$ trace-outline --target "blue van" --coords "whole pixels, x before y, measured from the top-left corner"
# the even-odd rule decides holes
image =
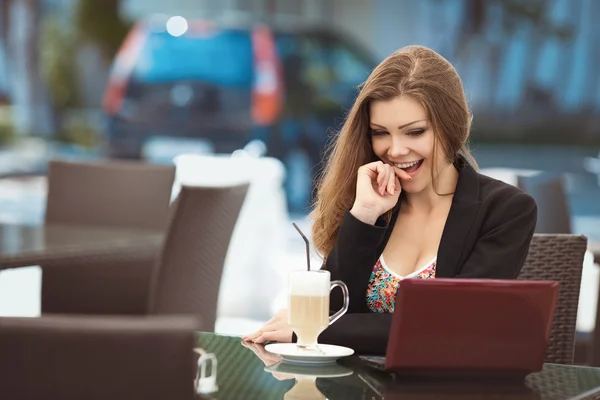
[[[282,29],[260,24],[230,26],[202,20],[188,21],[178,16],[179,27],[169,30],[172,19],[164,23],[148,20],[141,21],[132,29],[115,58],[105,95],[103,106],[107,119],[107,151],[109,156],[117,158],[143,158],[145,146],[157,138],[181,139],[183,149],[221,153],[230,153],[243,147],[254,138],[266,143],[267,154],[283,160],[287,170],[286,189],[292,211],[301,211],[309,205],[315,177],[323,150],[331,131],[338,128],[357,93],[357,86],[363,82],[377,62],[374,56],[340,33],[324,28],[296,28]]]

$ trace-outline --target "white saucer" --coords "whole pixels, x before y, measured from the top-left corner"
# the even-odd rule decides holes
[[[319,350],[309,350],[300,348],[294,343],[275,343],[265,346],[265,350],[269,352],[280,356],[286,362],[296,364],[317,364],[319,365],[335,363],[339,358],[350,356],[354,354],[354,350],[346,347],[333,345],[322,344],[318,344]]]
[[[353,370],[350,369],[336,363],[323,365],[292,364],[285,362],[280,362],[263,369],[268,372],[291,375],[296,377],[299,376],[317,378],[332,378],[348,376],[354,374]]]

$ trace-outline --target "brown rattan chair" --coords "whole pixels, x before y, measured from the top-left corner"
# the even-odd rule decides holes
[[[518,186],[533,196],[538,206],[538,221],[536,227],[536,233],[564,233],[569,234],[573,233],[571,217],[567,197],[567,193],[564,175],[546,172],[530,177],[518,177]],[[595,328],[593,332],[577,332],[576,341],[575,362],[600,366],[600,330]],[[595,263],[600,264],[600,243],[588,240],[587,249],[592,253]],[[600,295],[597,302],[596,321],[596,326],[600,326]]]
[[[558,234],[534,234],[524,266],[519,275],[518,279],[540,280],[547,280],[558,281],[560,285],[559,294],[549,343],[545,361],[550,363],[565,364],[573,364],[574,346],[582,268],[587,244],[587,237],[578,235]]]
[[[189,317],[119,317],[46,316],[39,318],[0,318],[0,372],[0,392],[4,397],[12,399],[90,399],[195,399],[194,381],[196,372],[195,332],[198,328],[197,319]]]
[[[224,263],[231,237],[248,189],[249,183],[237,186],[223,187],[201,187],[183,186],[174,206],[173,216],[153,280],[149,310],[150,314],[192,314],[200,317],[203,323],[202,331],[214,331],[217,311],[219,292]]]
[[[45,219],[46,224],[70,225],[148,230],[164,232],[169,220],[170,198],[175,172],[175,166],[155,165],[138,162],[81,162],[51,161],[49,165],[47,205]],[[141,314],[147,309],[151,273],[161,246],[144,248],[120,258],[113,255],[86,260],[85,265],[53,265],[46,268],[42,264],[42,313],[81,314]]]
[[[164,231],[169,220],[169,202],[175,174],[175,167],[171,165],[153,165],[148,163],[123,161],[95,162],[73,162],[54,160],[49,162],[48,179],[48,192],[45,217],[45,223],[69,224],[93,226],[112,226],[125,228],[146,229]]]
[[[540,174],[528,177],[520,176],[517,177],[517,184],[519,188],[533,196],[536,201],[538,209],[538,216],[535,233],[541,233],[556,234],[558,233],[571,234],[571,217],[567,199],[564,176],[550,173],[540,173]]]

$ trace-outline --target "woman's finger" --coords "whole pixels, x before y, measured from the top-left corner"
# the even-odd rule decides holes
[[[383,163],[379,163],[375,165],[377,177],[376,179],[378,187],[378,190],[380,193],[383,182],[384,176],[383,177],[383,172],[384,168]]]
[[[251,350],[265,365],[269,366],[277,363],[281,361],[281,357],[271,353],[265,351],[263,346],[259,344],[242,342],[243,346]]]
[[[254,345],[257,349],[257,353],[262,360],[264,361],[268,361],[272,364],[276,363],[282,360],[283,359],[279,356],[275,354],[268,352],[265,350],[263,345],[259,344],[254,344]]]
[[[263,334],[263,328],[262,328],[257,331],[253,333],[242,337],[243,340],[247,341],[251,341]]]
[[[249,335],[243,336],[242,337],[243,340],[250,341],[263,334],[264,332],[273,331],[277,329],[278,321],[275,321],[271,323],[268,323],[262,327],[257,331]]]
[[[392,171],[390,171],[390,173],[388,177],[387,191],[390,195],[394,195],[395,194],[396,186],[396,180],[397,178],[394,172]]]
[[[407,180],[412,180],[412,177],[405,171],[399,168],[394,168],[395,173],[400,179]]]
[[[264,337],[264,334],[262,334],[256,338],[252,340],[253,343],[260,344],[261,344],[268,340]]]
[[[270,332],[265,332],[260,336],[254,340],[252,341],[255,343],[260,344],[264,343],[268,341],[280,341],[279,335],[280,337],[283,333],[279,331],[268,331]]]
[[[386,164],[382,164],[381,166],[381,170],[380,174],[381,178],[381,182],[379,186],[379,193],[382,197],[384,195],[387,189],[388,181],[389,179],[389,175],[392,173],[390,169],[390,166]]]
[[[292,375],[283,374],[279,373],[272,373],[272,376],[276,379],[280,381],[293,379],[296,378]]]
[[[254,352],[255,354],[256,355],[260,357],[259,353],[258,352],[258,346],[254,343],[250,342],[242,341],[242,345],[247,348]]]
[[[381,170],[379,173],[380,183],[378,189],[380,195],[383,196],[386,190],[387,185],[387,181],[388,171],[387,165],[383,164]]]

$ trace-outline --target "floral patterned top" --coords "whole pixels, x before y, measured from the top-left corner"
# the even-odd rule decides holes
[[[435,278],[437,257],[423,267],[408,275],[403,277],[390,270],[385,263],[382,255],[374,266],[369,282],[366,295],[367,305],[370,311],[382,313],[387,312],[393,313],[396,299],[396,294],[399,283],[402,279],[412,278],[419,279],[430,279]]]

